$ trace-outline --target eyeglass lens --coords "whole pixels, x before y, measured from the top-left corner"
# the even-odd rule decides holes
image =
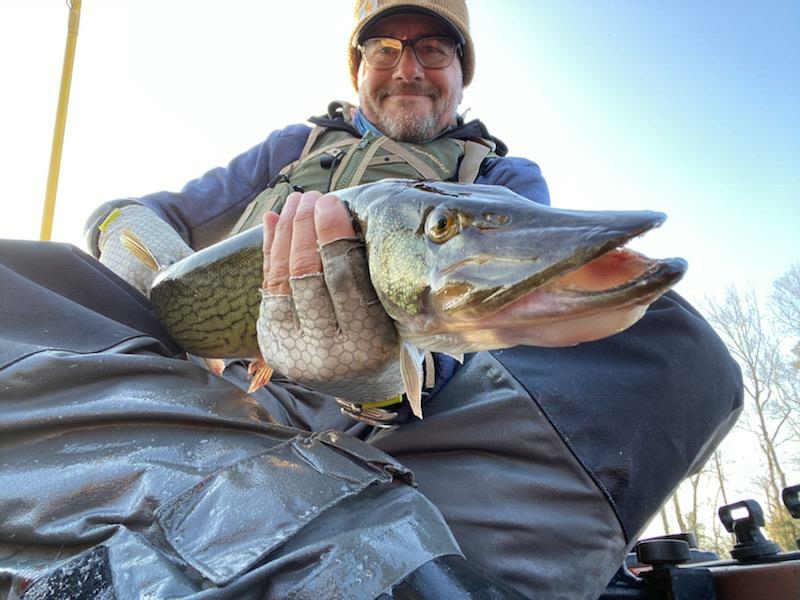
[[[398,63],[405,46],[411,46],[418,61],[425,68],[444,68],[451,64],[456,51],[456,42],[446,37],[428,37],[406,41],[388,37],[376,37],[365,40],[362,47],[362,51],[368,66],[377,69],[387,69],[394,68]]]

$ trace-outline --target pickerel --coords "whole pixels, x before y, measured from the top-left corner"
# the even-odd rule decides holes
[[[422,350],[458,355],[519,345],[568,346],[609,336],[632,326],[652,303],[681,278],[687,266],[683,259],[654,260],[622,247],[628,241],[663,223],[663,213],[644,211],[577,211],[548,208],[520,196],[503,187],[403,180],[387,180],[336,192],[351,211],[357,233],[366,243],[371,281],[386,312],[393,318],[401,339]],[[256,227],[194,254],[162,270],[153,284],[150,298],[161,321],[183,350],[201,357],[260,357],[256,334],[262,275],[262,227]]]

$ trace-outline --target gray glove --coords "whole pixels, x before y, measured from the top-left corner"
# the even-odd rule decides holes
[[[138,204],[130,204],[113,210],[99,226],[100,232],[98,243],[100,254],[99,260],[116,274],[144,294],[148,295],[157,270],[147,266],[121,243],[120,235],[123,230],[129,230],[140,240],[153,256],[161,267],[165,267],[191,254],[192,250],[174,229],[149,208]]]
[[[359,403],[379,401],[403,394],[404,386],[400,368],[400,343],[393,321],[384,310],[369,279],[365,248],[362,242],[352,239],[340,239],[320,247],[323,273],[290,278],[291,296],[270,294],[264,290],[257,328],[260,349],[267,364],[290,379],[318,391]]]

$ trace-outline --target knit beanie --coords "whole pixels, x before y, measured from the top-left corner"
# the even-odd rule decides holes
[[[362,34],[381,19],[395,14],[406,13],[416,13],[436,18],[446,23],[462,38],[463,55],[461,59],[464,86],[468,86],[473,77],[475,65],[474,49],[469,30],[469,19],[466,0],[356,0],[354,11],[354,29],[349,42],[348,52],[349,66],[353,87],[358,90],[358,71],[361,56],[358,47]]]

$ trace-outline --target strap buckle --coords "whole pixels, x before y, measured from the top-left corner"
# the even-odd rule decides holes
[[[363,422],[375,427],[387,429],[394,426],[394,423],[398,416],[398,412],[393,412],[374,405],[383,403],[384,402],[359,404],[346,400],[342,398],[336,397],[335,400],[341,411],[345,415],[355,420]],[[397,402],[392,402],[389,404],[394,404]]]

